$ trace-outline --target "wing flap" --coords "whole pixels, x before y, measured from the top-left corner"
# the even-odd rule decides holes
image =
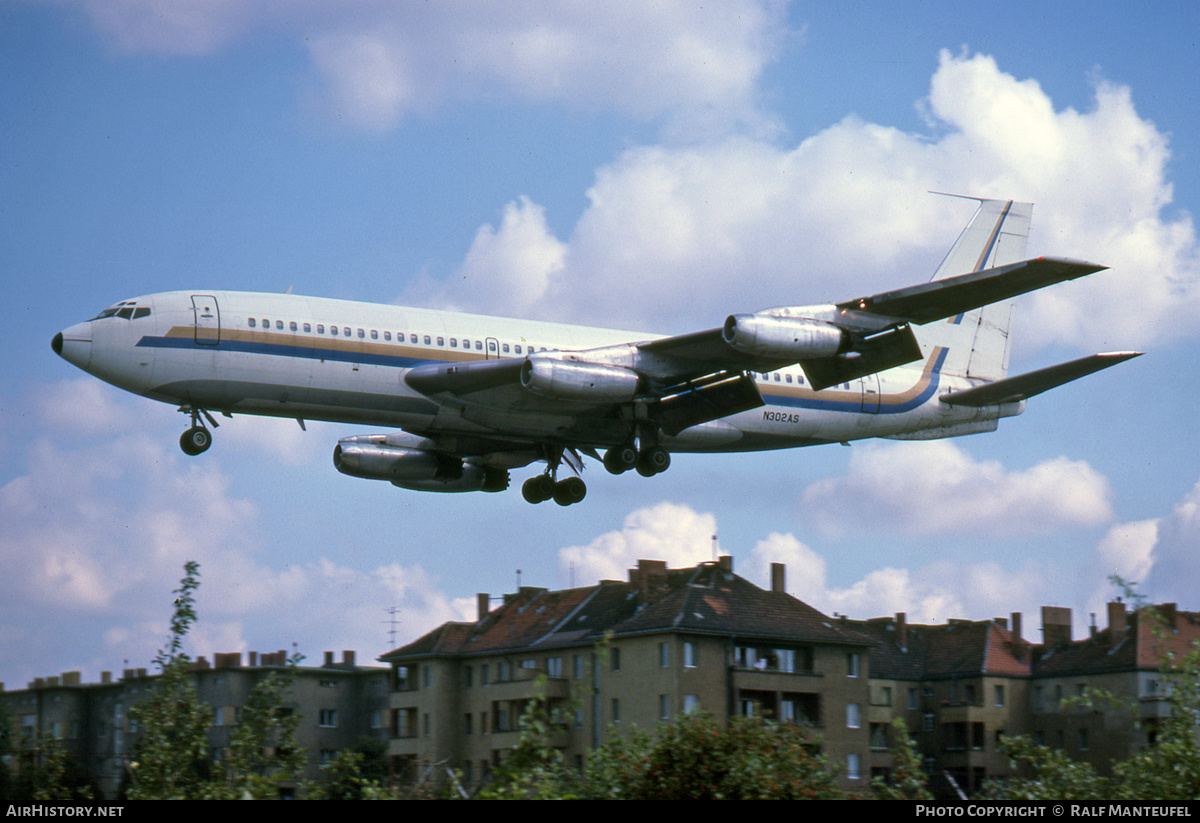
[[[1097,354],[961,391],[948,393],[939,397],[942,402],[952,405],[978,407],[1022,401],[1059,386],[1141,355],[1141,352],[1115,352]]]

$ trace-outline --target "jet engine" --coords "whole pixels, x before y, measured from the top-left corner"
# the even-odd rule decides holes
[[[826,322],[805,318],[787,318],[764,315],[750,315],[740,314],[728,316],[722,331],[722,338],[733,348],[747,354],[796,362],[809,359],[831,357],[837,354],[847,342],[845,331]]]
[[[375,435],[364,438],[350,437],[342,439],[335,448],[333,458],[335,467],[342,473],[359,478],[387,480],[397,487],[420,491],[461,492],[478,491],[496,492],[506,490],[509,484],[509,472],[505,469],[478,466],[451,455],[428,450],[388,444]]]
[[[578,400],[594,402],[625,402],[634,398],[638,391],[639,379],[637,373],[622,367],[539,356],[530,356],[522,364],[520,375],[521,384],[532,393],[552,399],[563,400]]]

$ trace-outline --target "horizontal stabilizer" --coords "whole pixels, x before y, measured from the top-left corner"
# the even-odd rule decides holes
[[[955,276],[838,304],[839,309],[855,314],[862,312],[885,317],[896,321],[923,324],[946,318],[1064,281],[1071,280],[1103,270],[1107,267],[1080,261],[1050,258],[1038,258],[1022,262]]]
[[[948,393],[939,397],[942,402],[952,405],[979,407],[1022,401],[1056,387],[1138,356],[1142,352],[1116,352],[1098,354],[993,382],[962,391]]]

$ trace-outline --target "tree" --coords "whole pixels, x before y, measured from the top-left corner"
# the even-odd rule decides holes
[[[907,732],[907,728],[902,718],[897,718],[893,723],[895,734],[895,741],[891,749],[892,757],[892,770],[887,780],[877,777],[872,779],[871,784],[872,795],[875,799],[892,800],[928,800],[934,798],[927,785],[927,777],[921,767],[920,758],[914,742]]]
[[[203,799],[211,796],[211,763],[208,752],[208,730],[211,723],[211,710],[199,703],[190,669],[190,658],[182,651],[183,640],[195,619],[194,594],[199,585],[199,564],[190,560],[185,566],[185,574],[175,595],[170,638],[166,647],[160,651],[155,661],[162,671],[150,696],[130,709],[130,722],[139,728],[140,734],[131,768],[133,776],[129,799]]]
[[[295,742],[300,716],[284,705],[293,680],[293,669],[303,658],[295,654],[288,662],[288,667],[283,674],[272,672],[256,683],[242,709],[233,733],[228,755],[224,761],[224,791],[229,798],[278,799],[283,784],[294,780],[305,765],[305,753]]]
[[[672,723],[660,724],[653,736],[635,733],[628,740],[615,736],[591,754],[584,775],[584,796],[597,799],[834,799],[843,797],[835,782],[836,773],[824,757],[813,752],[813,744],[795,724],[770,722],[758,717],[734,717],[726,729],[705,711],[678,716]]]
[[[1169,714],[1158,725],[1154,743],[1126,760],[1113,764],[1113,778],[1101,778],[1089,764],[1073,761],[1062,752],[1021,737],[1006,738],[1000,745],[1010,758],[1027,764],[1035,776],[1016,778],[988,787],[987,796],[997,799],[1080,799],[1155,800],[1200,799],[1200,645],[1195,642],[1182,654],[1176,654],[1166,643],[1172,634],[1161,614],[1132,589],[1132,585],[1114,576],[1111,580],[1125,591],[1126,599],[1134,603],[1138,619],[1151,621],[1152,631],[1157,641],[1162,643],[1159,668],[1165,688]],[[1071,702],[1088,704],[1098,699],[1118,706],[1122,701],[1109,694],[1093,691],[1082,700],[1076,698]]]
[[[546,675],[540,673],[534,684],[534,696],[526,705],[519,722],[521,731],[518,742],[494,771],[491,783],[479,793],[479,799],[566,799],[574,797],[576,778],[564,763],[562,753],[551,745],[552,735],[566,727],[556,709],[545,696],[547,681]]]

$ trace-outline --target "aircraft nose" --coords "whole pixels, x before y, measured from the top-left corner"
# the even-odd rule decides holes
[[[92,329],[90,323],[81,323],[73,326],[55,335],[51,342],[51,346],[54,352],[79,368],[86,369],[90,360],[92,344]]]

